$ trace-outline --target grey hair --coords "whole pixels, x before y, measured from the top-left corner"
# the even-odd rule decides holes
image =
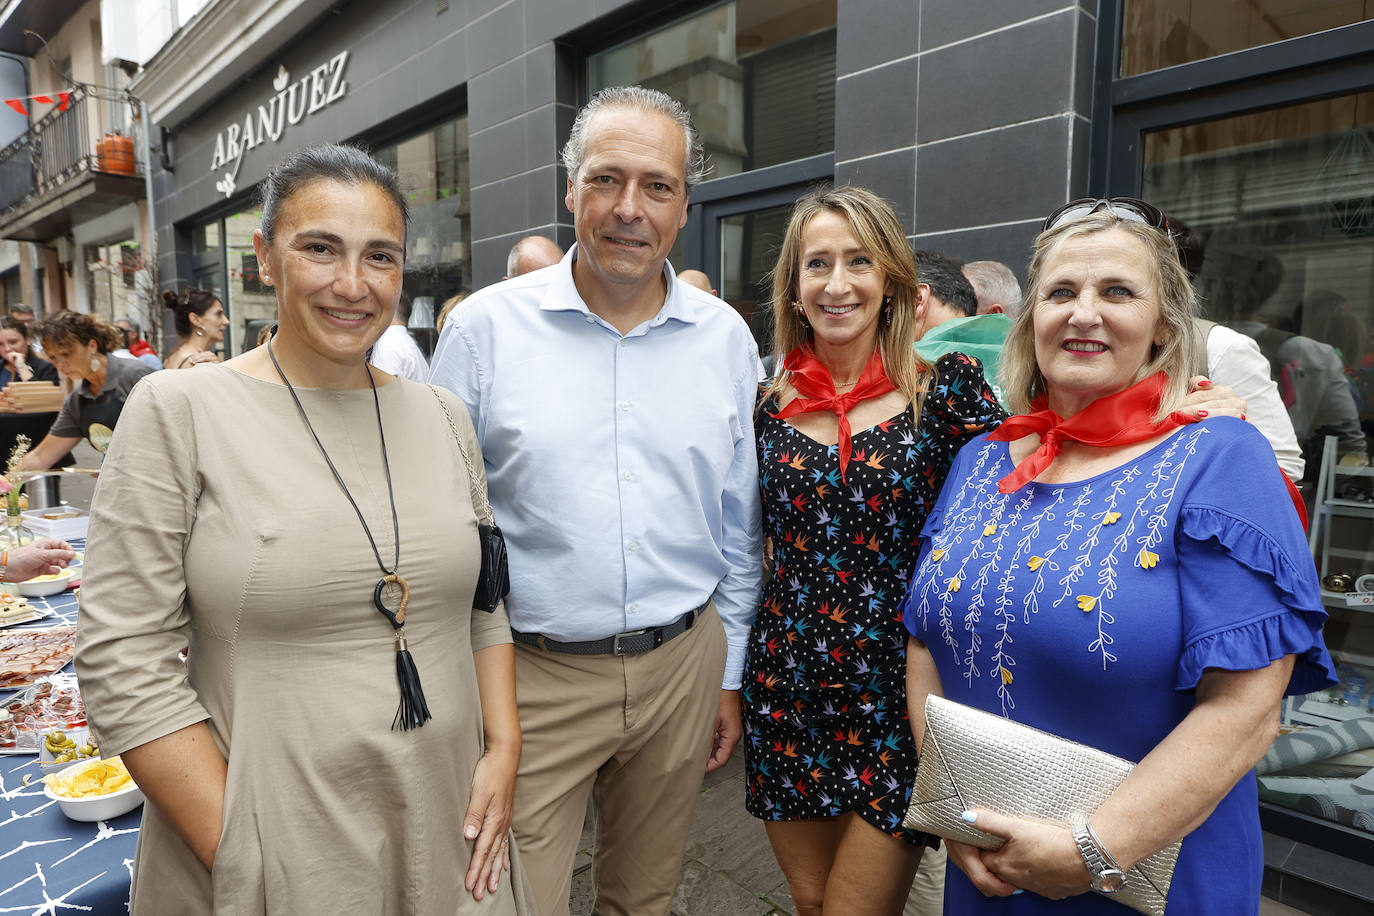
[[[1000,262],[991,260],[982,260],[965,263],[963,270],[973,287],[978,298],[980,307],[988,303],[1001,305],[1008,316],[1014,318],[1020,311],[1023,296],[1021,287],[1013,271],[1006,265]]]
[[[409,207],[399,177],[389,168],[373,159],[363,150],[357,147],[339,144],[319,144],[305,147],[292,153],[276,165],[261,182],[260,191],[262,213],[261,230],[264,238],[269,244],[273,241],[277,222],[285,202],[299,190],[316,181],[325,180],[351,185],[373,185],[389,197],[402,217],[403,231],[409,228]]]
[[[630,108],[665,116],[680,126],[684,134],[686,153],[683,173],[688,193],[704,179],[709,171],[700,139],[692,124],[690,114],[683,105],[663,92],[639,86],[609,87],[597,92],[579,112],[573,124],[569,138],[562,150],[562,161],[570,180],[576,180],[584,158],[588,127],[595,114],[602,110],[617,108]]]

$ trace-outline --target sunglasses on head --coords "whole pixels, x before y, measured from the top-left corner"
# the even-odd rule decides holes
[[[1162,211],[1145,201],[1128,197],[1109,198],[1082,198],[1069,202],[1052,212],[1042,224],[1042,232],[1071,221],[1084,217],[1104,208],[1119,219],[1146,224],[1156,229],[1168,230],[1168,220]]]

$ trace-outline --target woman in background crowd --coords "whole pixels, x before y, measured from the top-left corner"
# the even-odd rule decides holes
[[[58,370],[49,362],[36,354],[31,345],[27,324],[10,317],[0,317],[0,356],[3,360],[3,365],[0,369],[0,390],[16,381],[48,381],[55,384],[59,382]]]
[[[186,368],[208,362],[218,362],[219,358],[212,349],[223,341],[225,331],[230,323],[220,302],[212,293],[188,287],[180,297],[168,290],[162,293],[164,305],[173,312],[175,327],[180,339],[178,345],[163,363],[167,369]]]
[[[84,437],[98,452],[105,453],[126,400],[135,383],[155,370],[138,360],[113,357],[110,353],[125,346],[122,332],[98,316],[63,310],[38,322],[32,331],[42,342],[45,355],[57,370],[75,383],[48,433],[24,458],[23,470],[50,469]]]
[[[1003,385],[1016,416],[962,448],[949,474],[963,485],[946,489],[924,525],[922,559],[904,603],[910,712],[918,745],[924,737],[924,698],[937,694],[1140,763],[1087,822],[1065,827],[1022,820],[979,808],[963,813],[973,828],[1007,840],[997,852],[948,841],[947,913],[1121,913],[1109,896],[1137,862],[1183,838],[1169,893],[1169,912],[1252,915],[1258,911],[1263,861],[1253,767],[1276,734],[1279,699],[1330,685],[1333,670],[1319,632],[1326,617],[1306,540],[1269,444],[1254,428],[1212,407],[1203,423],[1180,413],[1196,348],[1193,291],[1158,210],[1140,201],[1117,199],[1062,208],[1045,221],[1029,272],[1027,304],[1011,330],[1002,359]]]

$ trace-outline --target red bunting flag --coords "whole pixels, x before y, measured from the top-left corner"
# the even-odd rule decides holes
[[[53,95],[41,94],[24,97],[6,98],[3,103],[18,113],[27,117],[28,112],[23,103],[28,100],[45,104],[58,104],[58,111],[65,111],[69,108],[72,92],[65,90],[57,93],[55,99]]]

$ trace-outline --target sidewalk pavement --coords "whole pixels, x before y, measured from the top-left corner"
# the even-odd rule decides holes
[[[744,806],[744,768],[742,751],[738,749],[724,768],[706,776],[698,802],[680,879],[671,909],[674,916],[794,916],[795,911],[785,880],[773,856],[761,822],[747,813]],[[591,866],[595,834],[590,809],[575,866],[571,898],[571,916],[591,916],[594,893]],[[1303,912],[1267,898],[1261,898],[1260,916],[1304,916]]]

